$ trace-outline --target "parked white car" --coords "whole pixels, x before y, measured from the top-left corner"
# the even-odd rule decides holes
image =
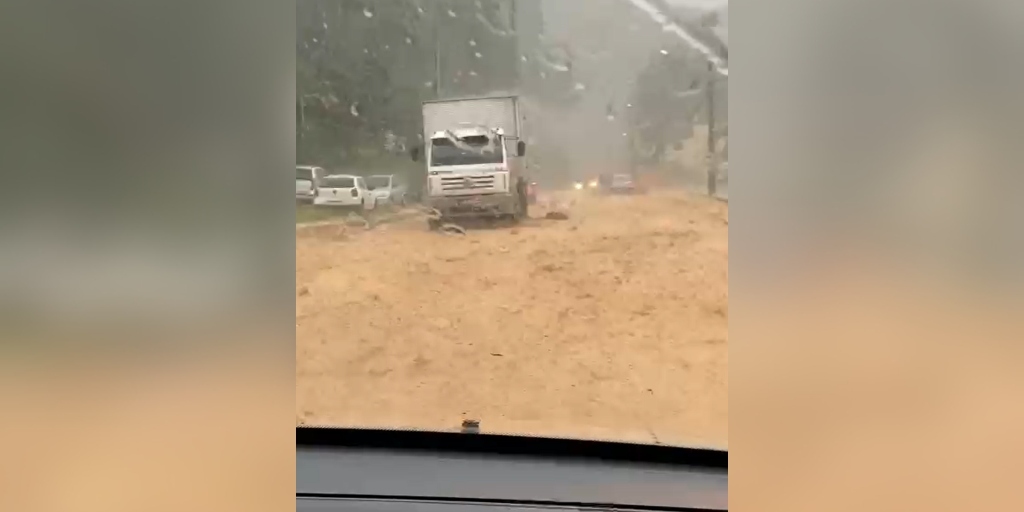
[[[405,205],[407,198],[407,186],[399,178],[394,175],[374,175],[367,178],[367,185],[379,204]]]
[[[359,207],[365,210],[374,210],[377,204],[377,200],[368,188],[363,178],[358,176],[338,174],[340,175],[329,175],[320,180],[313,205],[320,206]]]
[[[310,202],[314,200],[319,181],[327,174],[323,168],[315,166],[296,166],[296,200],[303,202]]]

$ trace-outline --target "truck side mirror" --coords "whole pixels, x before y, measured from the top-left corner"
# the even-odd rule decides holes
[[[410,150],[410,156],[413,161],[418,161],[420,156],[421,148],[420,146],[416,146],[411,149]]]
[[[526,155],[526,143],[523,141],[518,141],[517,146],[517,151],[519,156],[521,157]]]

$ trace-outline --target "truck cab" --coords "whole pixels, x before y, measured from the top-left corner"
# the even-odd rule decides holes
[[[501,193],[509,192],[510,162],[504,138],[500,130],[494,130],[483,127],[476,127],[437,132],[431,138],[428,154],[428,195],[433,196],[458,196]]]
[[[515,97],[501,97],[463,100],[449,100],[425,103],[424,108],[425,127],[436,128],[425,133],[425,145],[412,151],[413,160],[418,160],[421,152],[426,164],[425,203],[439,212],[443,218],[487,217],[517,220],[527,217],[529,185],[525,175],[525,142],[519,138],[520,130],[518,107]]]

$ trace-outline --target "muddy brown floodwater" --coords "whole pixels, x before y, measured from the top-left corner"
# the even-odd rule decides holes
[[[423,219],[410,216],[370,228],[329,225],[296,229],[297,424],[452,430],[467,418],[480,420],[481,431],[684,444],[728,446],[728,204],[676,191],[633,197],[563,196],[570,213],[568,220],[543,220],[543,205],[519,228],[470,229],[465,236],[428,232]]]

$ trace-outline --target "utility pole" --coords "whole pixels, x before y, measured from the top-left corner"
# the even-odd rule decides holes
[[[521,87],[522,71],[521,61],[519,55],[522,35],[518,30],[517,7],[517,0],[508,0],[509,4],[509,26],[513,32],[512,39],[513,50],[512,55],[515,65],[515,75],[513,79],[513,89],[517,90]]]
[[[431,3],[432,7],[432,11],[434,47],[434,60],[435,76],[434,85],[435,99],[441,99],[441,56],[440,33],[439,25],[441,20],[438,6],[439,2],[435,1]]]
[[[714,93],[716,69],[713,63],[709,60],[708,65],[708,78],[706,88],[708,111],[707,160],[707,185],[708,195],[714,197],[717,192],[717,184],[718,178],[716,153],[717,145],[716,141],[715,118]]]

